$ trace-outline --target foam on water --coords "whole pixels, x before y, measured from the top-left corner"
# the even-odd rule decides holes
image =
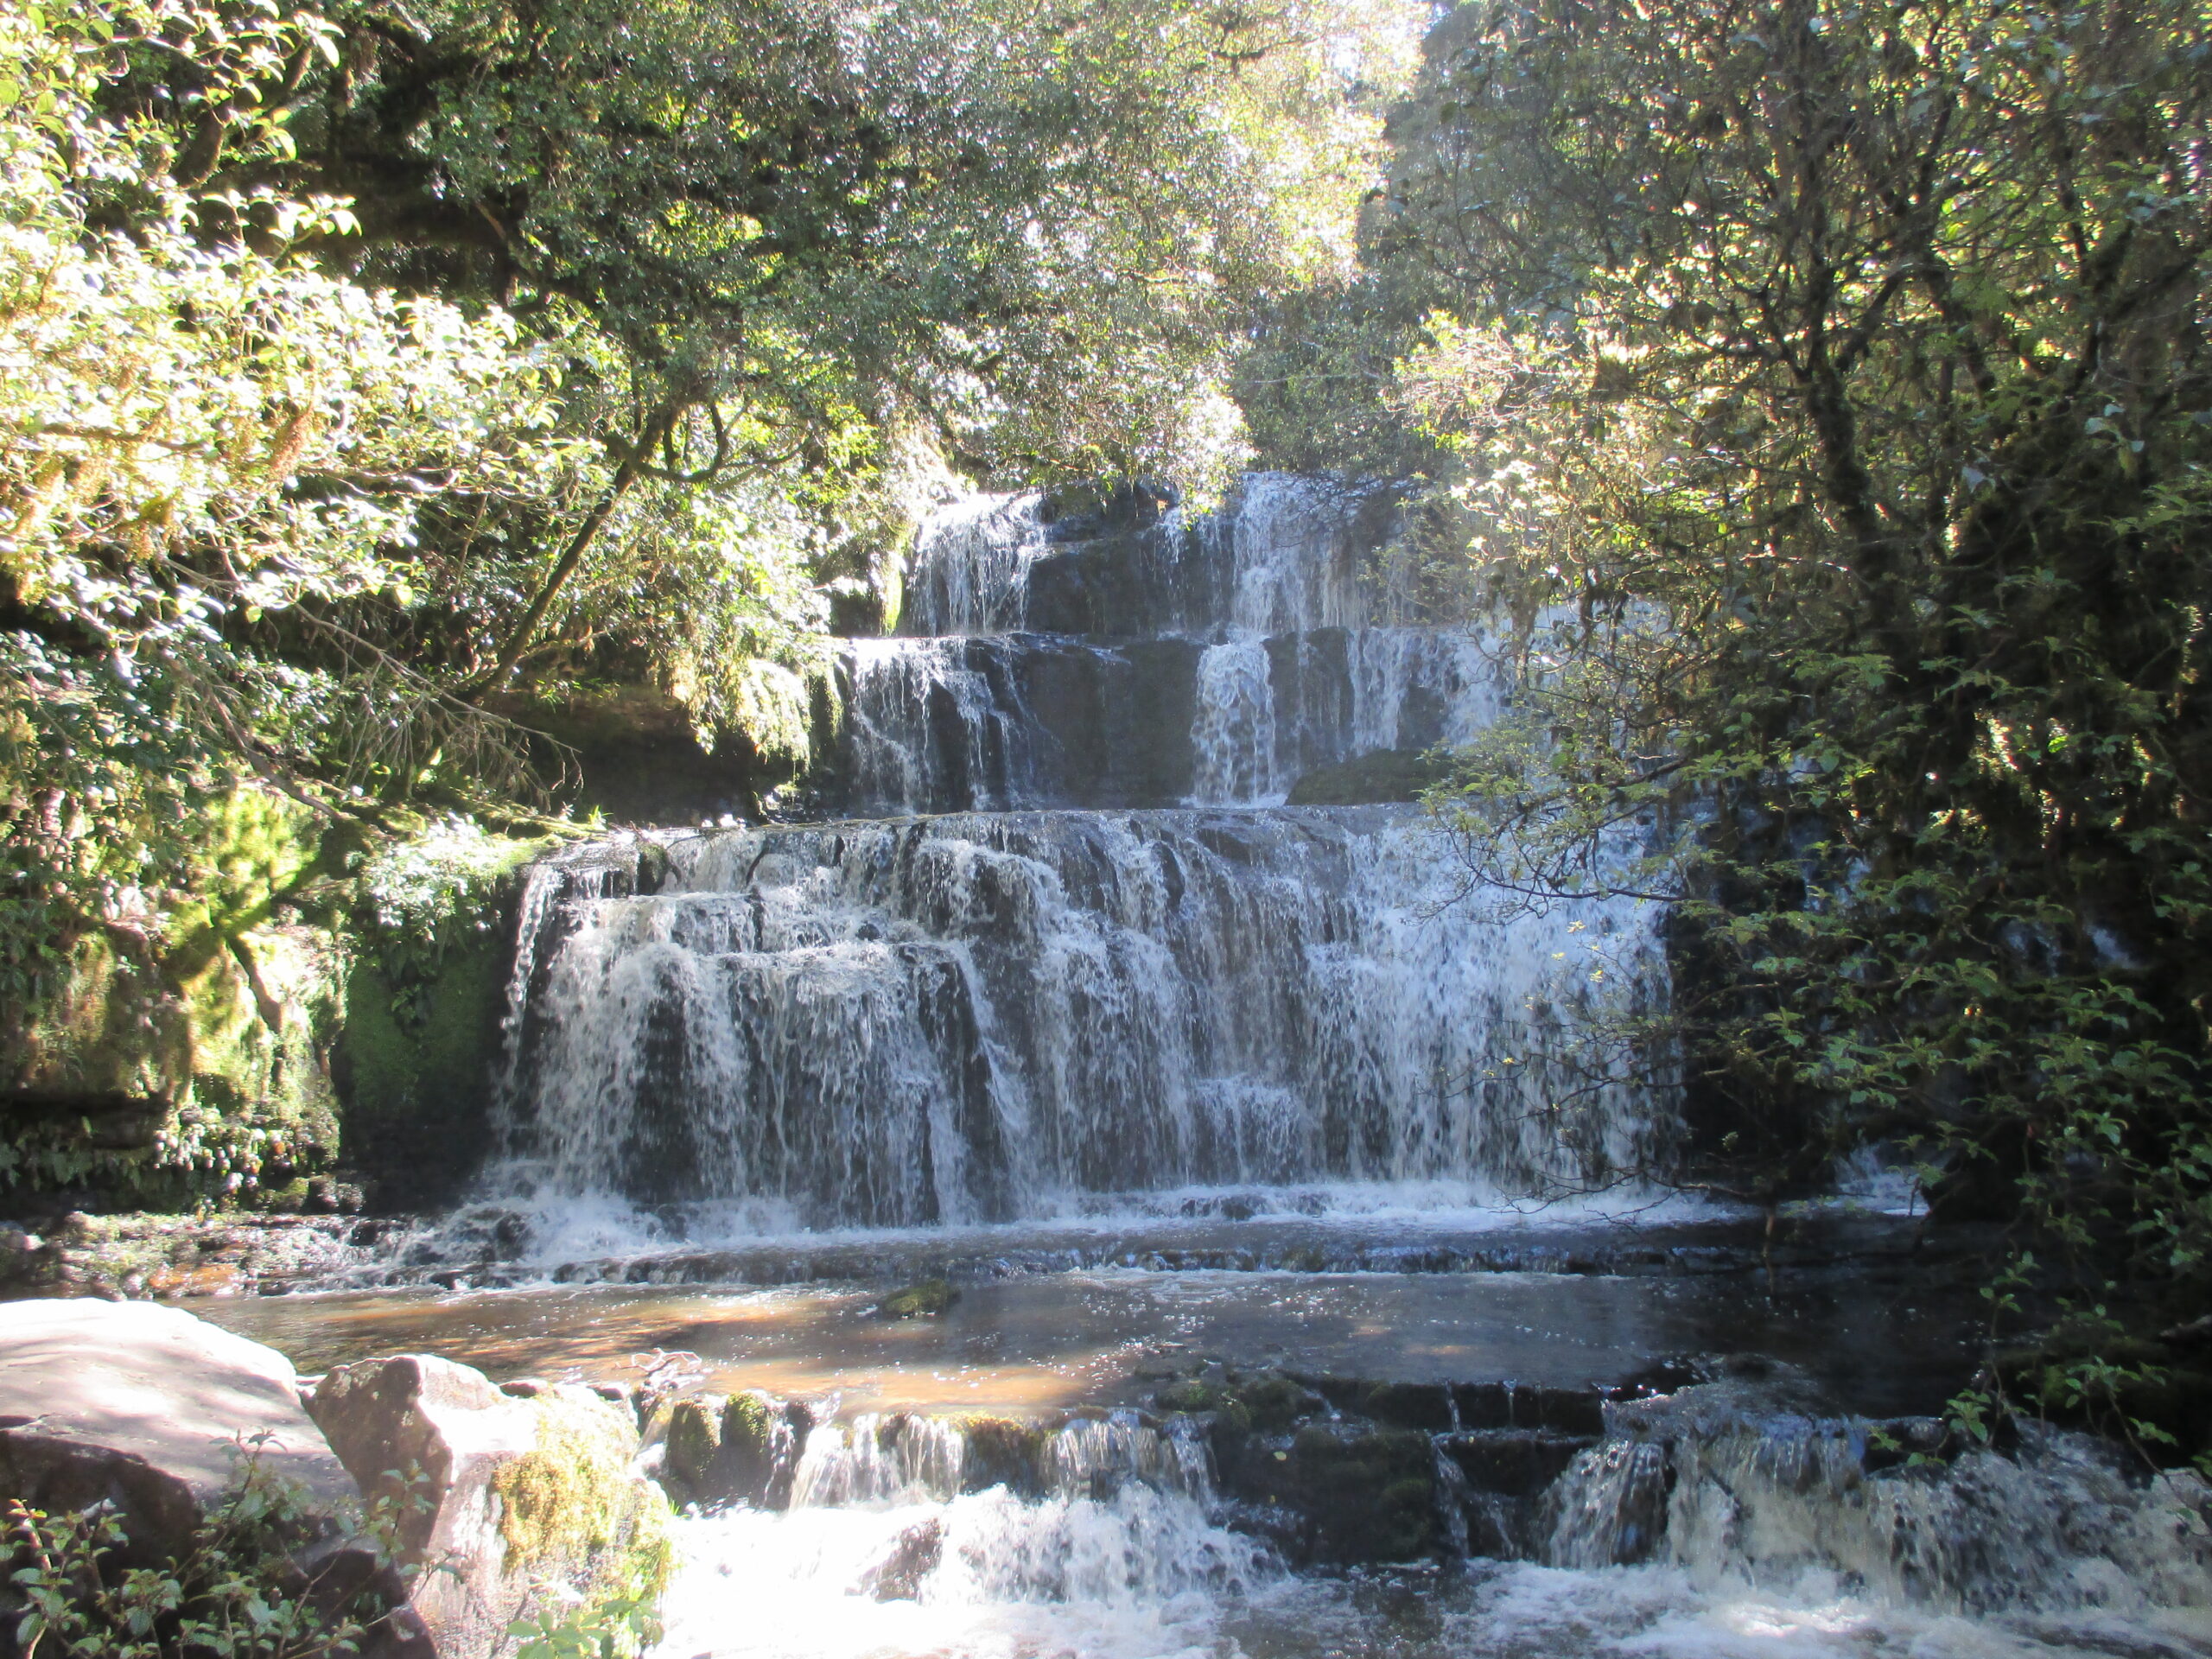
[[[1526,1562],[1481,1562],[1316,1579],[1287,1574],[1254,1541],[1211,1524],[1194,1500],[1127,1484],[1109,1498],[1017,1499],[1001,1487],[949,1500],[686,1517],[677,1524],[679,1558],[659,1659],[862,1659],[863,1655],[928,1654],[965,1659],[1062,1654],[1069,1659],[2197,1659],[2212,1649],[2212,1616],[2200,1599],[2164,1602],[2147,1592],[2056,1610],[2028,1595],[1979,1615],[1874,1592],[1828,1567],[1801,1567],[1758,1582],[1681,1565],[1570,1569]]]

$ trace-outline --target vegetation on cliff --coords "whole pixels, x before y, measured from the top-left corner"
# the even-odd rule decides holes
[[[806,760],[833,609],[881,615],[897,526],[944,480],[1137,471],[1203,486],[1238,453],[1225,380],[1235,308],[1345,257],[1361,158],[1376,137],[1358,79],[1411,40],[1393,5],[1294,0],[1245,14],[1133,0],[1074,13],[987,0],[855,9],[817,0],[415,8],[105,0],[12,7],[0,22],[0,1006],[6,1013],[0,1181],[55,1186],[156,1166],[193,1173],[143,1202],[223,1194],[270,1165],[241,1137],[328,1147],[326,1059],[341,1006],[369,995],[407,1027],[424,982],[359,883],[365,857],[460,817],[531,836],[572,797],[563,711],[629,686],[670,702],[734,771],[741,798]],[[146,1158],[199,1109],[219,1147]],[[361,943],[372,986],[347,988],[334,938]],[[440,922],[416,937],[449,961]]]
[[[2212,37],[2199,4],[1640,4],[1540,0],[1460,8],[1431,35],[1419,95],[1393,118],[1394,170],[1366,219],[1366,272],[1333,302],[1281,312],[1248,378],[1256,426],[1287,457],[1426,470],[1430,487],[1408,519],[1446,599],[1503,603],[1527,627],[1526,696],[1433,798],[1459,828],[1472,866],[1529,899],[1612,885],[1675,894],[1675,1006],[1645,1038],[1689,1083],[1697,1179],[1772,1205],[1873,1144],[1919,1166],[1939,1213],[2009,1221],[2020,1281],[2068,1284],[2079,1295],[2034,1391],[2152,1440],[2176,1420],[2155,1403],[2189,1394],[2212,1283],[2212,358],[2207,355]],[[1675,827],[1626,877],[1600,849],[1655,823]]]

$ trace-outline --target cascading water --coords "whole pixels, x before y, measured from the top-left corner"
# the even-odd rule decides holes
[[[1675,1121],[1663,1059],[1613,1039],[1667,995],[1657,907],[1622,899],[1491,910],[1414,806],[1288,807],[1306,780],[1359,757],[1466,741],[1511,705],[1508,653],[1478,627],[1409,626],[1413,607],[1378,575],[1389,494],[1262,474],[1205,517],[1134,493],[1077,513],[1033,495],[948,509],[918,542],[900,636],[849,644],[836,797],[856,816],[840,823],[622,835],[541,862],[527,880],[505,1032],[504,1154],[486,1184],[540,1225],[580,1212],[619,1277],[657,1281],[661,1265],[621,1248],[677,1236],[817,1261],[798,1231],[903,1228],[830,1250],[926,1252],[957,1224],[1011,1285],[1052,1255],[992,1224],[1038,1217],[1319,1213],[1355,1194],[1414,1206],[1599,1186],[1663,1162]],[[690,1485],[660,1659],[873,1656],[1520,1656],[2212,1653],[2212,1499],[2193,1476],[2130,1476],[2066,1436],[1999,1453],[1877,1456],[1865,1421],[1696,1385],[1675,1399],[1618,1404],[1588,1379],[1637,1338],[1605,1316],[1570,1333],[1580,1382],[1313,1389],[1282,1369],[1243,1376],[1201,1356],[1148,1408],[992,1418],[815,1403],[760,1411],[739,1486]],[[1477,1302],[1543,1350],[1542,1312],[1452,1287],[1430,1325],[1393,1334],[1393,1364],[1468,1351]],[[1317,1317],[1264,1272],[1184,1267],[1194,1304],[1229,1294],[1268,1331]],[[838,1306],[818,1327],[836,1352],[915,1350],[919,1333]],[[1314,1579],[1296,1563],[1389,1560],[1409,1549],[1444,1558],[1396,1577]],[[1359,1262],[1466,1261],[1465,1254],[1361,1240]],[[1381,1329],[1352,1320],[1338,1351],[1375,1351]],[[1022,1386],[1073,1389],[1074,1359]],[[925,1402],[983,1383],[954,1366]],[[1296,1238],[1276,1265],[1324,1255]]]
[[[1537,1534],[1499,1559],[1390,1577],[1301,1578],[1253,1533],[1251,1507],[1222,1503],[1208,1448],[1225,1430],[1178,1414],[1157,1427],[1128,1411],[1028,1430],[1003,1421],[869,1415],[812,1430],[785,1505],[709,1504],[678,1523],[688,1566],[673,1591],[664,1656],[848,1656],[881,1652],[1077,1653],[1136,1659],[1179,1652],[1284,1659],[1345,1650],[1379,1655],[1567,1656],[1619,1653],[1692,1659],[1740,1655],[2189,1655],[2212,1634],[2212,1491],[2190,1472],[2142,1479],[2089,1437],[2044,1432],[2008,1458],[1982,1448],[1912,1465],[1896,1437],[1934,1446],[1942,1437],[1927,1419],[1885,1425],[1798,1416],[1726,1382],[1609,1410],[1609,1437],[1582,1454],[1543,1497]],[[1484,1497],[1459,1471],[1453,1432],[1435,1436],[1440,1535],[1464,1541]],[[1308,1432],[1260,1442],[1258,1459],[1308,1456]]]
[[[1052,522],[1036,497],[953,509],[926,529],[916,550],[912,615],[932,633],[853,644],[844,782],[858,803],[954,817],[637,837],[550,861],[532,877],[511,1023],[507,1180],[547,1193],[734,1205],[771,1227],[898,1226],[1047,1216],[1109,1196],[1224,1185],[1451,1181],[1463,1192],[1531,1193],[1603,1183],[1647,1163],[1667,1132],[1665,1092],[1583,1039],[1591,1014],[1663,995],[1653,906],[1599,900],[1493,917],[1466,897],[1448,848],[1411,808],[1271,810],[1302,772],[1344,755],[1466,737],[1495,719],[1510,692],[1495,652],[1474,632],[1369,626],[1376,496],[1263,474],[1213,518]],[[1032,810],[1181,795],[1244,810]],[[986,633],[1045,619],[1116,637]]]
[[[1052,1213],[1088,1196],[1205,1185],[1446,1179],[1512,1193],[1592,1182],[1637,1165],[1662,1127],[1637,1081],[1598,1065],[1574,1037],[1592,1003],[1656,978],[1656,946],[1643,912],[1599,901],[1499,920],[1453,906],[1455,872],[1405,808],[1260,812],[1041,813],[710,834],[616,849],[618,887],[638,887],[645,851],[656,855],[652,893],[604,896],[610,849],[538,873],[573,892],[549,906],[523,1030],[514,1152],[557,1192],[767,1204],[806,1226],[976,1222]]]

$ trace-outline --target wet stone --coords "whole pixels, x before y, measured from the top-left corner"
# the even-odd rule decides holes
[[[1568,1436],[1541,1430],[1503,1429],[1463,1432],[1440,1437],[1439,1446],[1456,1463],[1474,1491],[1517,1497],[1533,1497],[1552,1484],[1580,1453],[1595,1442],[1592,1437]]]
[[[1436,1541],[1436,1475],[1431,1437],[1417,1431],[1361,1425],[1310,1423],[1292,1435],[1248,1436],[1220,1463],[1224,1487],[1233,1497],[1269,1513],[1269,1529],[1296,1565],[1404,1561],[1426,1554]],[[1279,1520],[1284,1513],[1297,1517],[1294,1523]]]

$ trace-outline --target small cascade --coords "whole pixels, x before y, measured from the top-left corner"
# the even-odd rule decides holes
[[[1292,780],[1280,778],[1274,699],[1269,656],[1264,640],[1247,635],[1208,647],[1199,660],[1195,698],[1193,796],[1198,801],[1210,804],[1243,802],[1281,804]]]
[[[912,1414],[862,1414],[848,1423],[818,1426],[807,1438],[789,1501],[796,1508],[822,1508],[849,1504],[949,1501],[963,1490],[968,1441],[958,1427],[938,1419]]]
[[[1281,802],[1306,772],[1382,749],[1414,750],[1464,741],[1494,719],[1508,694],[1504,642],[1476,627],[1403,626],[1410,605],[1391,586],[1396,568],[1381,556],[1392,522],[1390,491],[1265,473],[1243,480],[1218,512],[1203,516],[1124,501],[1121,510],[1055,518],[1044,497],[987,498],[944,509],[919,534],[898,638],[850,643],[844,658],[847,712],[839,784],[848,805],[860,813]]]
[[[1267,1547],[1217,1524],[1205,1441],[1187,1419],[1162,1425],[1124,1410],[1046,1425],[908,1413],[865,1414],[811,1427],[785,1492],[753,1484],[713,1489],[728,1452],[700,1453],[709,1497],[677,1523],[681,1564],[664,1611],[670,1629],[662,1653],[860,1654],[923,1630],[959,1652],[989,1651],[997,1635],[1080,1637],[1084,1650],[1137,1656],[1175,1650],[1186,1633],[1204,1629],[1216,1606],[1281,1575]],[[652,1458],[675,1449],[664,1413]],[[692,1408],[702,1422],[716,1415],[711,1400]]]
[[[2196,1473],[2133,1471],[2106,1442],[2026,1424],[2009,1449],[1946,1450],[1931,1419],[1882,1423],[1791,1412],[1792,1388],[1708,1382],[1605,1409],[1606,1433],[1569,1461],[1519,1471],[1537,1483],[1535,1534],[1522,1533],[1495,1457],[1468,1461],[1470,1433],[1548,1434],[1587,1425],[1596,1395],[1489,1384],[1434,1391],[1483,1418],[1529,1416],[1525,1429],[1468,1429],[1459,1408],[1429,1412],[1418,1391],[1323,1382],[1335,1395],[1433,1421],[1423,1483],[1417,1433],[1325,1408],[1294,1433],[1259,1433],[1236,1412],[1082,1414],[1052,1426],[902,1413],[815,1427],[788,1498],[711,1504],[681,1519],[664,1656],[1075,1651],[1116,1659],[1224,1649],[1289,1656],[1333,1626],[1362,1651],[1415,1654],[1343,1586],[1388,1578],[1301,1579],[1290,1567],[1318,1539],[1359,1562],[1388,1535],[1421,1560],[1400,1564],[1458,1652],[1499,1656],[1611,1650],[1703,1655],[1716,1627],[1813,1637],[1808,1653],[1900,1650],[1943,1654],[1969,1628],[1986,1651],[2185,1653],[2212,1602],[2212,1489]],[[1423,1527],[1402,1490],[1427,1484],[1436,1524]],[[1213,1446],[1230,1494],[1217,1492]]]
[[[1789,1585],[1810,1573],[1829,1573],[1881,1600],[1962,1612],[2212,1606],[2212,1487],[2192,1471],[2148,1474],[2113,1443],[2025,1421],[2012,1425],[2007,1448],[1947,1446],[1942,1423],[1929,1418],[1885,1424],[1764,1408],[1720,1383],[1608,1409],[1610,1437],[1577,1457],[1542,1497],[1543,1558],[1559,1567],[1588,1570],[1644,1561],[1675,1565],[1700,1585]]]

